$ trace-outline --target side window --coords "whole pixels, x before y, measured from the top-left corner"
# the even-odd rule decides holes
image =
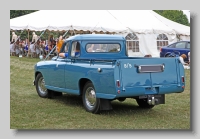
[[[136,34],[132,33],[129,33],[126,37],[126,45],[127,49],[132,51],[133,52],[139,52],[139,39]]]
[[[62,47],[60,51],[60,52],[65,53],[67,53],[68,52],[70,43],[69,42],[65,42]]]
[[[187,49],[190,49],[190,42],[188,42],[187,45]]]
[[[71,56],[74,57],[79,57],[80,55],[80,43],[77,41],[76,41],[72,43]]]
[[[183,42],[176,43],[176,47],[175,45],[176,48],[180,48],[184,49],[186,45],[186,43],[184,42]]]
[[[173,45],[169,45],[168,47],[173,48],[175,48],[175,44],[171,44]]]
[[[157,37],[157,50],[161,50],[159,49],[163,46],[167,46],[168,44],[168,39],[167,35],[163,34],[159,34]]]

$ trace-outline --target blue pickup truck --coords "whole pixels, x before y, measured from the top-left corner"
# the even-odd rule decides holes
[[[34,83],[38,95],[43,98],[52,98],[55,96],[59,96],[65,93],[82,96],[83,105],[86,111],[96,114],[103,110],[111,110],[112,108],[111,101],[116,100],[123,101],[127,98],[131,98],[135,99],[139,106],[143,108],[152,108],[156,105],[161,104],[165,104],[165,95],[172,93],[180,93],[184,91],[185,85],[185,75],[183,66],[177,57],[171,58],[135,57],[128,57],[126,45],[126,40],[123,36],[100,34],[87,34],[83,35],[76,35],[66,39],[60,51],[61,52],[68,53],[68,57],[64,58],[63,57],[55,56],[49,60],[43,60],[37,63],[34,67]],[[80,49],[80,54],[75,56],[76,49],[78,46]]]
[[[183,60],[186,62],[188,62],[188,56],[188,52],[190,52],[190,41],[178,41],[180,42],[176,42],[166,46],[161,47],[160,50],[160,57],[164,57],[175,56],[179,56],[183,54],[185,54],[187,57],[187,58]]]

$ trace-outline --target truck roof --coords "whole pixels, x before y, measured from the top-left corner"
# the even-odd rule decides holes
[[[125,38],[123,36],[119,35],[115,35],[101,34],[80,34],[82,35],[77,35],[69,37],[67,40],[123,40],[124,42]]]

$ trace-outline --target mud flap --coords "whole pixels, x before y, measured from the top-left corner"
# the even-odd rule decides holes
[[[100,109],[103,110],[112,110],[112,108],[111,101],[106,99],[100,99]]]

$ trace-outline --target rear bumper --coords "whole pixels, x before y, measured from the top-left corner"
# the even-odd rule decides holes
[[[146,95],[156,95],[167,94],[176,93],[180,93],[184,91],[184,84],[183,86],[179,86],[176,84],[172,84],[170,85],[162,85],[155,87],[152,88],[152,89],[148,87],[125,87],[125,88],[122,92],[122,89],[119,94],[116,95],[116,98],[121,97],[132,97]]]
[[[136,98],[141,96],[156,95],[154,96],[159,95],[164,95],[174,93],[182,93],[184,90],[184,86],[179,86],[176,84],[172,85],[161,85],[158,87],[154,87],[151,91],[151,88],[147,87],[125,87],[123,90],[119,89],[118,90],[120,91],[112,94],[102,93],[96,92],[96,97],[98,98],[109,99],[126,98]]]

